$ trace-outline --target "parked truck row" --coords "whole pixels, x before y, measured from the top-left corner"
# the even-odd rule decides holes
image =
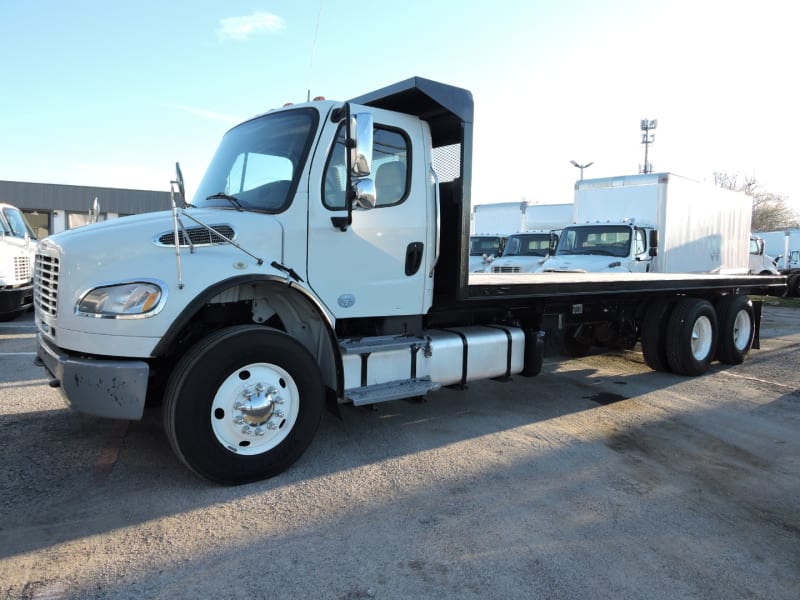
[[[416,77],[344,102],[321,100],[278,108],[239,124],[225,134],[191,202],[186,202],[179,170],[172,187],[176,202],[171,211],[127,217],[61,233],[43,240],[36,255],[34,292],[38,359],[71,407],[88,414],[119,419],[141,419],[146,404],[162,402],[164,430],[177,457],[197,475],[225,484],[238,484],[279,474],[297,460],[313,440],[325,407],[337,413],[341,404],[365,405],[423,396],[444,386],[460,388],[477,379],[534,376],[541,371],[546,338],[559,339],[572,354],[639,341],[646,362],[654,369],[690,376],[703,374],[714,360],[737,365],[757,343],[761,304],[747,295],[778,295],[785,290],[785,277],[730,273],[469,273],[473,128],[473,99],[468,90]]]

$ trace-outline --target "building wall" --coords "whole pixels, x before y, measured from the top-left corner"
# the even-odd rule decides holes
[[[93,209],[95,198],[97,198],[99,209],[98,220],[167,209],[171,208],[170,193],[166,191],[139,190],[86,186],[4,181],[0,180],[0,200],[20,208],[23,212],[39,238],[85,224],[94,218]]]

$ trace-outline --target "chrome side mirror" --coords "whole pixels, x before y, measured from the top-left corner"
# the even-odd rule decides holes
[[[373,151],[373,117],[371,113],[359,113],[350,117],[350,133],[353,140],[353,144],[350,150],[351,155],[350,160],[352,175],[356,177],[364,177],[369,175],[371,171],[371,162]]]
[[[355,195],[354,200],[355,206],[361,209],[371,209],[375,207],[376,203],[376,189],[374,181],[368,178],[358,180],[354,184],[354,189]]]

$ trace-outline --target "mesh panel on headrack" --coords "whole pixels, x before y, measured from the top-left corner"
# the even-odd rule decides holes
[[[433,168],[437,175],[440,182],[449,182],[459,177],[461,173],[461,144],[453,144],[445,146],[434,147],[432,153]]]

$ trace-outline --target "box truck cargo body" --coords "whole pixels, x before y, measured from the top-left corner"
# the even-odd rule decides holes
[[[546,272],[629,272],[747,274],[749,270],[749,242],[752,207],[750,198],[743,193],[735,192],[668,173],[652,173],[577,181],[575,188],[575,223],[564,229],[554,254],[544,264],[542,270]]]

